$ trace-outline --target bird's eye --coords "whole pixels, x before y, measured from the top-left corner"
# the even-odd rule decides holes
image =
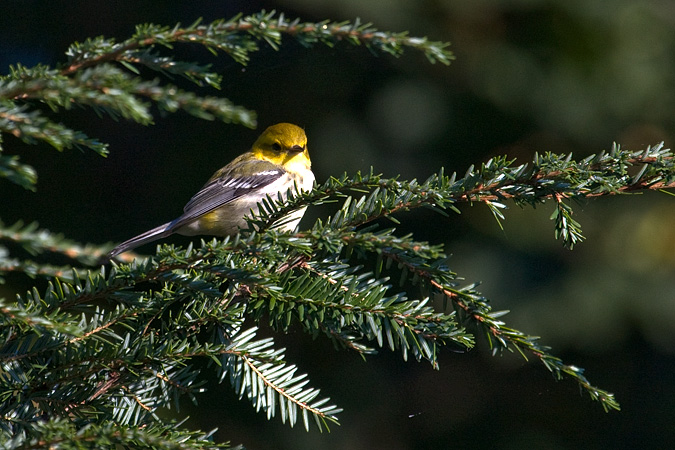
[[[277,151],[281,151],[282,148],[280,143],[276,142],[272,144],[272,146],[273,150]]]

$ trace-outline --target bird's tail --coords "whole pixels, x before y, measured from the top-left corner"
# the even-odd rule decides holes
[[[107,254],[107,258],[110,259],[122,253],[147,243],[173,234],[174,230],[171,226],[172,222],[169,222],[147,231],[123,242],[116,247]]]

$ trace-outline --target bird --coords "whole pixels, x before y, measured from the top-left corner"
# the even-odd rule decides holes
[[[279,123],[266,128],[252,146],[250,150],[242,154],[214,173],[206,183],[188,202],[178,218],[124,241],[108,253],[108,259],[152,241],[164,238],[175,233],[188,236],[201,235],[211,235],[221,237],[234,235],[248,226],[245,217],[258,212],[258,203],[268,195],[276,199],[278,194],[285,199],[289,190],[300,192],[311,190],[314,184],[315,177],[311,169],[306,133],[301,127],[288,123]],[[280,220],[274,227],[281,231],[294,231],[307,208],[303,206]]]

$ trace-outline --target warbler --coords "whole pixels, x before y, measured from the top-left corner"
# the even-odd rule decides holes
[[[290,123],[279,123],[266,129],[253,144],[251,149],[236,158],[215,173],[201,189],[185,206],[181,216],[171,221],[132,238],[120,244],[107,254],[109,258],[149,242],[160,239],[175,233],[188,236],[199,235],[229,236],[237,233],[247,225],[245,217],[258,211],[258,203],[268,195],[276,200],[278,192],[285,200],[288,190],[308,191],[312,189],[315,178],[312,171],[307,145],[307,138],[303,129]],[[306,207],[297,210],[280,220],[276,227],[281,230],[294,230],[305,212]]]

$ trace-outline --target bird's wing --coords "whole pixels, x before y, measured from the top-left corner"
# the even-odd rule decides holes
[[[265,187],[280,178],[285,172],[282,168],[269,162],[258,160],[239,164],[246,164],[246,175],[234,175],[235,167],[223,172],[217,172],[185,206],[183,215],[172,223],[171,229],[175,229],[207,213],[254,191]]]

